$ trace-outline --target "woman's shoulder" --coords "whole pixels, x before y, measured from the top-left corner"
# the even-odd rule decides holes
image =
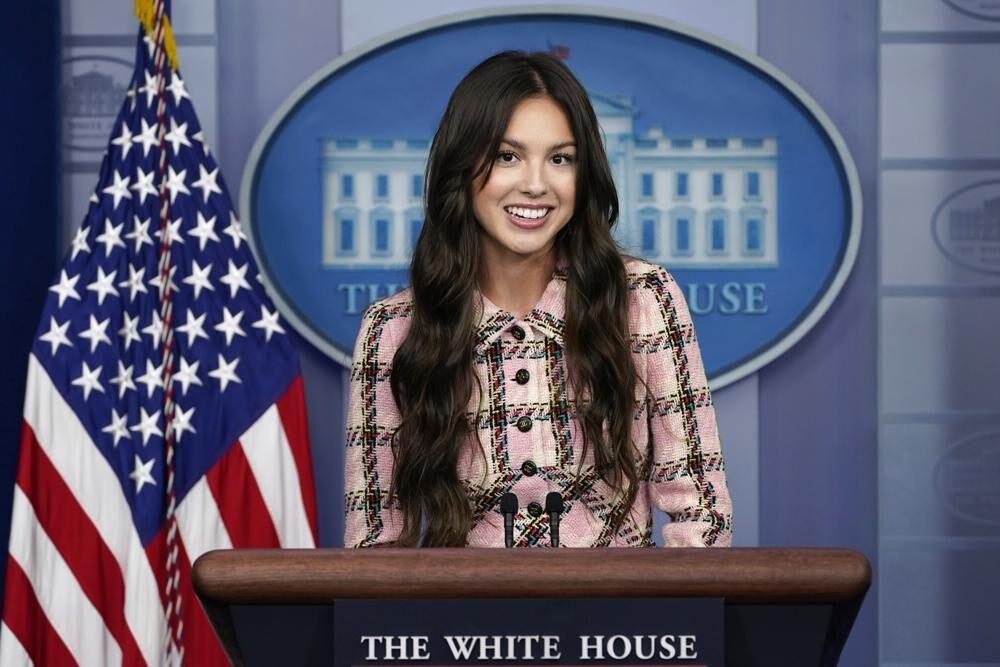
[[[392,339],[399,339],[399,335],[408,327],[413,311],[413,304],[412,291],[409,286],[400,291],[372,302],[363,311],[361,317],[361,330],[376,328],[393,331]]]
[[[634,288],[644,285],[650,282],[659,282],[672,281],[673,279],[668,270],[662,266],[639,258],[627,255],[622,255],[623,262],[625,267],[630,286]]]

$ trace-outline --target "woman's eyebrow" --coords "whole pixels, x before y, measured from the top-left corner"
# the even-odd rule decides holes
[[[576,147],[576,143],[572,139],[554,144],[549,147],[548,151],[551,151],[570,146]],[[513,138],[505,138],[501,141],[519,150],[525,150],[524,144]]]

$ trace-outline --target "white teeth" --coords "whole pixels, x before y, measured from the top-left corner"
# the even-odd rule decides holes
[[[536,209],[528,209],[517,207],[506,207],[505,210],[519,217],[530,219],[537,219],[545,216],[549,210],[548,208]]]

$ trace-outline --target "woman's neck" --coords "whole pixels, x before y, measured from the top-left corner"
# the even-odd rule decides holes
[[[479,286],[482,293],[496,305],[520,318],[528,314],[539,301],[552,277],[556,261],[555,253],[550,251],[545,253],[528,257],[512,256],[508,255],[503,258],[491,257],[489,252],[484,252],[481,267]]]

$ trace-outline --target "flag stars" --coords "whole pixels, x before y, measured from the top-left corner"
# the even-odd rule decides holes
[[[199,360],[189,364],[183,356],[179,357],[180,369],[173,374],[172,382],[181,384],[181,395],[185,395],[190,385],[194,384],[200,386],[204,386],[197,373],[200,362]]]
[[[133,135],[127,123],[123,120],[120,131],[121,133],[117,138],[113,139],[111,143],[121,148],[121,158],[123,161],[132,146],[132,139]]]
[[[185,432],[197,433],[196,429],[191,424],[191,420],[195,411],[193,406],[189,410],[185,411],[176,405],[174,416],[171,424],[177,442],[180,443]]]
[[[113,204],[112,209],[116,209],[122,199],[131,199],[131,195],[129,188],[130,176],[122,177],[116,169],[113,173],[114,183],[104,188],[102,192],[112,196],[113,200]]]
[[[95,292],[97,296],[98,305],[103,305],[103,301],[106,296],[111,295],[118,296],[118,292],[113,283],[117,270],[112,271],[110,274],[105,274],[103,267],[98,266],[98,276],[87,286],[86,290]]]
[[[81,375],[71,382],[72,386],[80,386],[83,392],[85,401],[88,399],[91,392],[95,390],[101,393],[106,393],[98,378],[103,367],[99,365],[92,370],[85,361],[82,364]]]
[[[206,220],[200,211],[198,211],[196,225],[194,229],[187,232],[189,236],[197,238],[199,242],[199,250],[203,252],[209,239],[217,243],[221,241],[214,229],[217,217],[213,216]]]
[[[137,216],[133,216],[134,220],[133,230],[124,236],[128,239],[134,240],[136,253],[140,252],[144,244],[149,244],[152,248],[153,242],[148,230],[151,223],[151,219],[142,220]]]
[[[89,317],[89,327],[85,330],[79,333],[79,337],[90,341],[91,345],[90,353],[93,354],[101,343],[105,343],[110,345],[110,340],[106,333],[106,330],[110,322],[110,318],[105,319],[99,323],[92,313]]]
[[[171,84],[165,89],[171,92],[174,98],[174,106],[179,105],[180,101],[185,98],[190,99],[190,96],[187,91],[183,79],[174,71],[171,76]]]
[[[49,290],[58,294],[58,306],[61,308],[67,298],[80,300],[80,296],[74,287],[80,278],[79,274],[70,278],[64,268],[60,275],[59,281],[57,284],[50,286]]]
[[[192,183],[192,187],[198,188],[202,190],[203,200],[206,204],[211,193],[222,194],[221,188],[217,185],[217,180],[219,169],[218,167],[210,172],[205,169],[204,165],[199,163],[199,179]]]
[[[89,229],[85,227],[81,227],[76,233],[72,242],[72,251],[70,261],[75,260],[76,256],[81,252],[89,254],[91,250],[87,242],[87,238]]]
[[[138,173],[136,181],[129,189],[136,190],[140,205],[144,204],[145,200],[148,195],[157,195],[157,189],[153,184],[153,180],[155,176],[155,170],[148,173],[145,173],[141,166],[137,168]]]
[[[141,338],[138,331],[139,316],[131,317],[128,312],[123,312],[123,325],[118,332],[119,336],[123,338],[123,345],[125,350],[128,350],[132,342],[141,342]]]
[[[278,321],[279,316],[276,309],[273,313],[268,310],[264,304],[261,304],[261,319],[251,325],[252,327],[261,329],[265,332],[266,341],[270,342],[273,333],[286,333]]]
[[[241,228],[241,226],[234,212],[230,211],[230,224],[223,232],[231,237],[235,248],[239,249],[241,244],[241,240],[248,240]]]
[[[133,138],[133,143],[141,143],[143,147],[143,157],[147,156],[150,149],[159,143],[156,133],[157,128],[156,124],[149,125],[143,117],[141,120],[142,132]]]
[[[119,287],[127,288],[130,291],[129,302],[132,303],[139,292],[148,293],[144,280],[145,268],[137,269],[130,264],[128,265],[129,275],[128,279],[119,283]]]
[[[67,331],[70,324],[70,319],[60,325],[57,321],[54,316],[50,316],[50,326],[49,331],[39,336],[39,340],[50,344],[51,348],[51,354],[54,356],[60,345],[65,345],[72,348],[72,344],[67,335]]]
[[[186,173],[187,169],[182,169],[179,173],[174,171],[173,166],[168,166],[168,177],[165,186],[170,193],[170,203],[173,204],[178,194],[184,194],[189,195],[191,194],[185,183]]]
[[[237,268],[231,258],[228,262],[228,270],[226,275],[220,278],[220,282],[229,286],[231,294],[231,298],[235,298],[237,293],[240,288],[250,290],[250,286],[245,277],[249,263]]]
[[[159,426],[159,422],[161,411],[157,410],[151,414],[147,413],[146,409],[140,406],[140,419],[138,423],[130,427],[131,431],[141,433],[143,446],[146,446],[150,437],[154,435],[162,437],[163,433]]]
[[[125,223],[123,222],[116,226],[112,225],[110,219],[105,219],[105,225],[104,232],[96,237],[95,242],[104,244],[105,248],[105,255],[110,256],[111,251],[116,247],[127,248],[124,242],[121,238],[121,233]]]
[[[154,366],[151,360],[146,359],[146,372],[141,376],[136,381],[146,385],[147,393],[147,398],[151,398],[156,388],[164,388],[163,373],[165,362],[158,366]]]
[[[162,273],[159,273],[151,279],[150,278],[149,284],[157,288],[160,298],[162,299],[165,287],[164,282],[164,278]],[[170,267],[165,285],[168,286],[171,292],[176,292],[178,287],[174,280],[174,276],[178,267],[175,265]]]
[[[200,316],[196,317],[190,307],[187,311],[187,318],[185,324],[176,328],[177,331],[187,335],[187,344],[190,348],[199,337],[209,339],[204,329],[203,324],[206,318],[206,313],[202,313]],[[197,368],[197,361],[194,367]]]
[[[157,348],[164,333],[164,326],[159,314],[155,309],[152,313],[152,319],[149,325],[142,329],[142,332],[151,336],[153,341],[153,346]]]
[[[165,141],[170,143],[174,154],[179,156],[179,149],[181,145],[191,147],[192,145],[187,136],[187,131],[188,123],[186,122],[177,125],[176,121],[172,115],[170,119],[171,130],[164,137]]]
[[[223,321],[215,326],[214,329],[225,334],[227,346],[230,345],[234,336],[247,336],[240,326],[240,322],[244,315],[243,311],[239,311],[235,315],[230,312],[227,307],[223,307]]]
[[[146,107],[152,107],[152,102],[158,93],[160,82],[160,76],[151,74],[149,71],[144,69],[145,85],[139,88],[139,92],[144,92],[146,95]]]
[[[156,487],[156,483],[152,475],[151,470],[155,462],[155,457],[144,463],[139,456],[135,454],[134,469],[128,476],[136,483],[136,495],[140,492],[146,483]]]
[[[191,285],[194,290],[194,298],[197,299],[203,288],[214,292],[214,287],[209,278],[212,264],[208,263],[205,267],[201,267],[196,260],[192,260],[192,266],[190,274],[182,280],[183,283]]]
[[[124,365],[122,361],[118,360],[117,364],[118,368],[117,374],[114,378],[110,380],[110,383],[118,386],[118,399],[124,398],[125,393],[129,390],[137,391],[137,387],[133,380],[133,367]]]
[[[230,382],[242,383],[239,377],[236,375],[235,370],[240,360],[238,357],[228,363],[220,352],[218,355],[218,367],[214,370],[208,373],[209,376],[218,380],[220,384],[220,392],[224,392]]]
[[[154,234],[163,244],[168,245],[175,243],[184,244],[185,242],[181,234],[180,229],[183,222],[183,218],[176,218],[178,219],[166,223],[162,229],[157,230]]]
[[[101,429],[102,432],[111,435],[113,439],[113,446],[116,448],[120,438],[131,439],[127,426],[127,415],[119,415],[113,407],[111,413],[111,423]]]

